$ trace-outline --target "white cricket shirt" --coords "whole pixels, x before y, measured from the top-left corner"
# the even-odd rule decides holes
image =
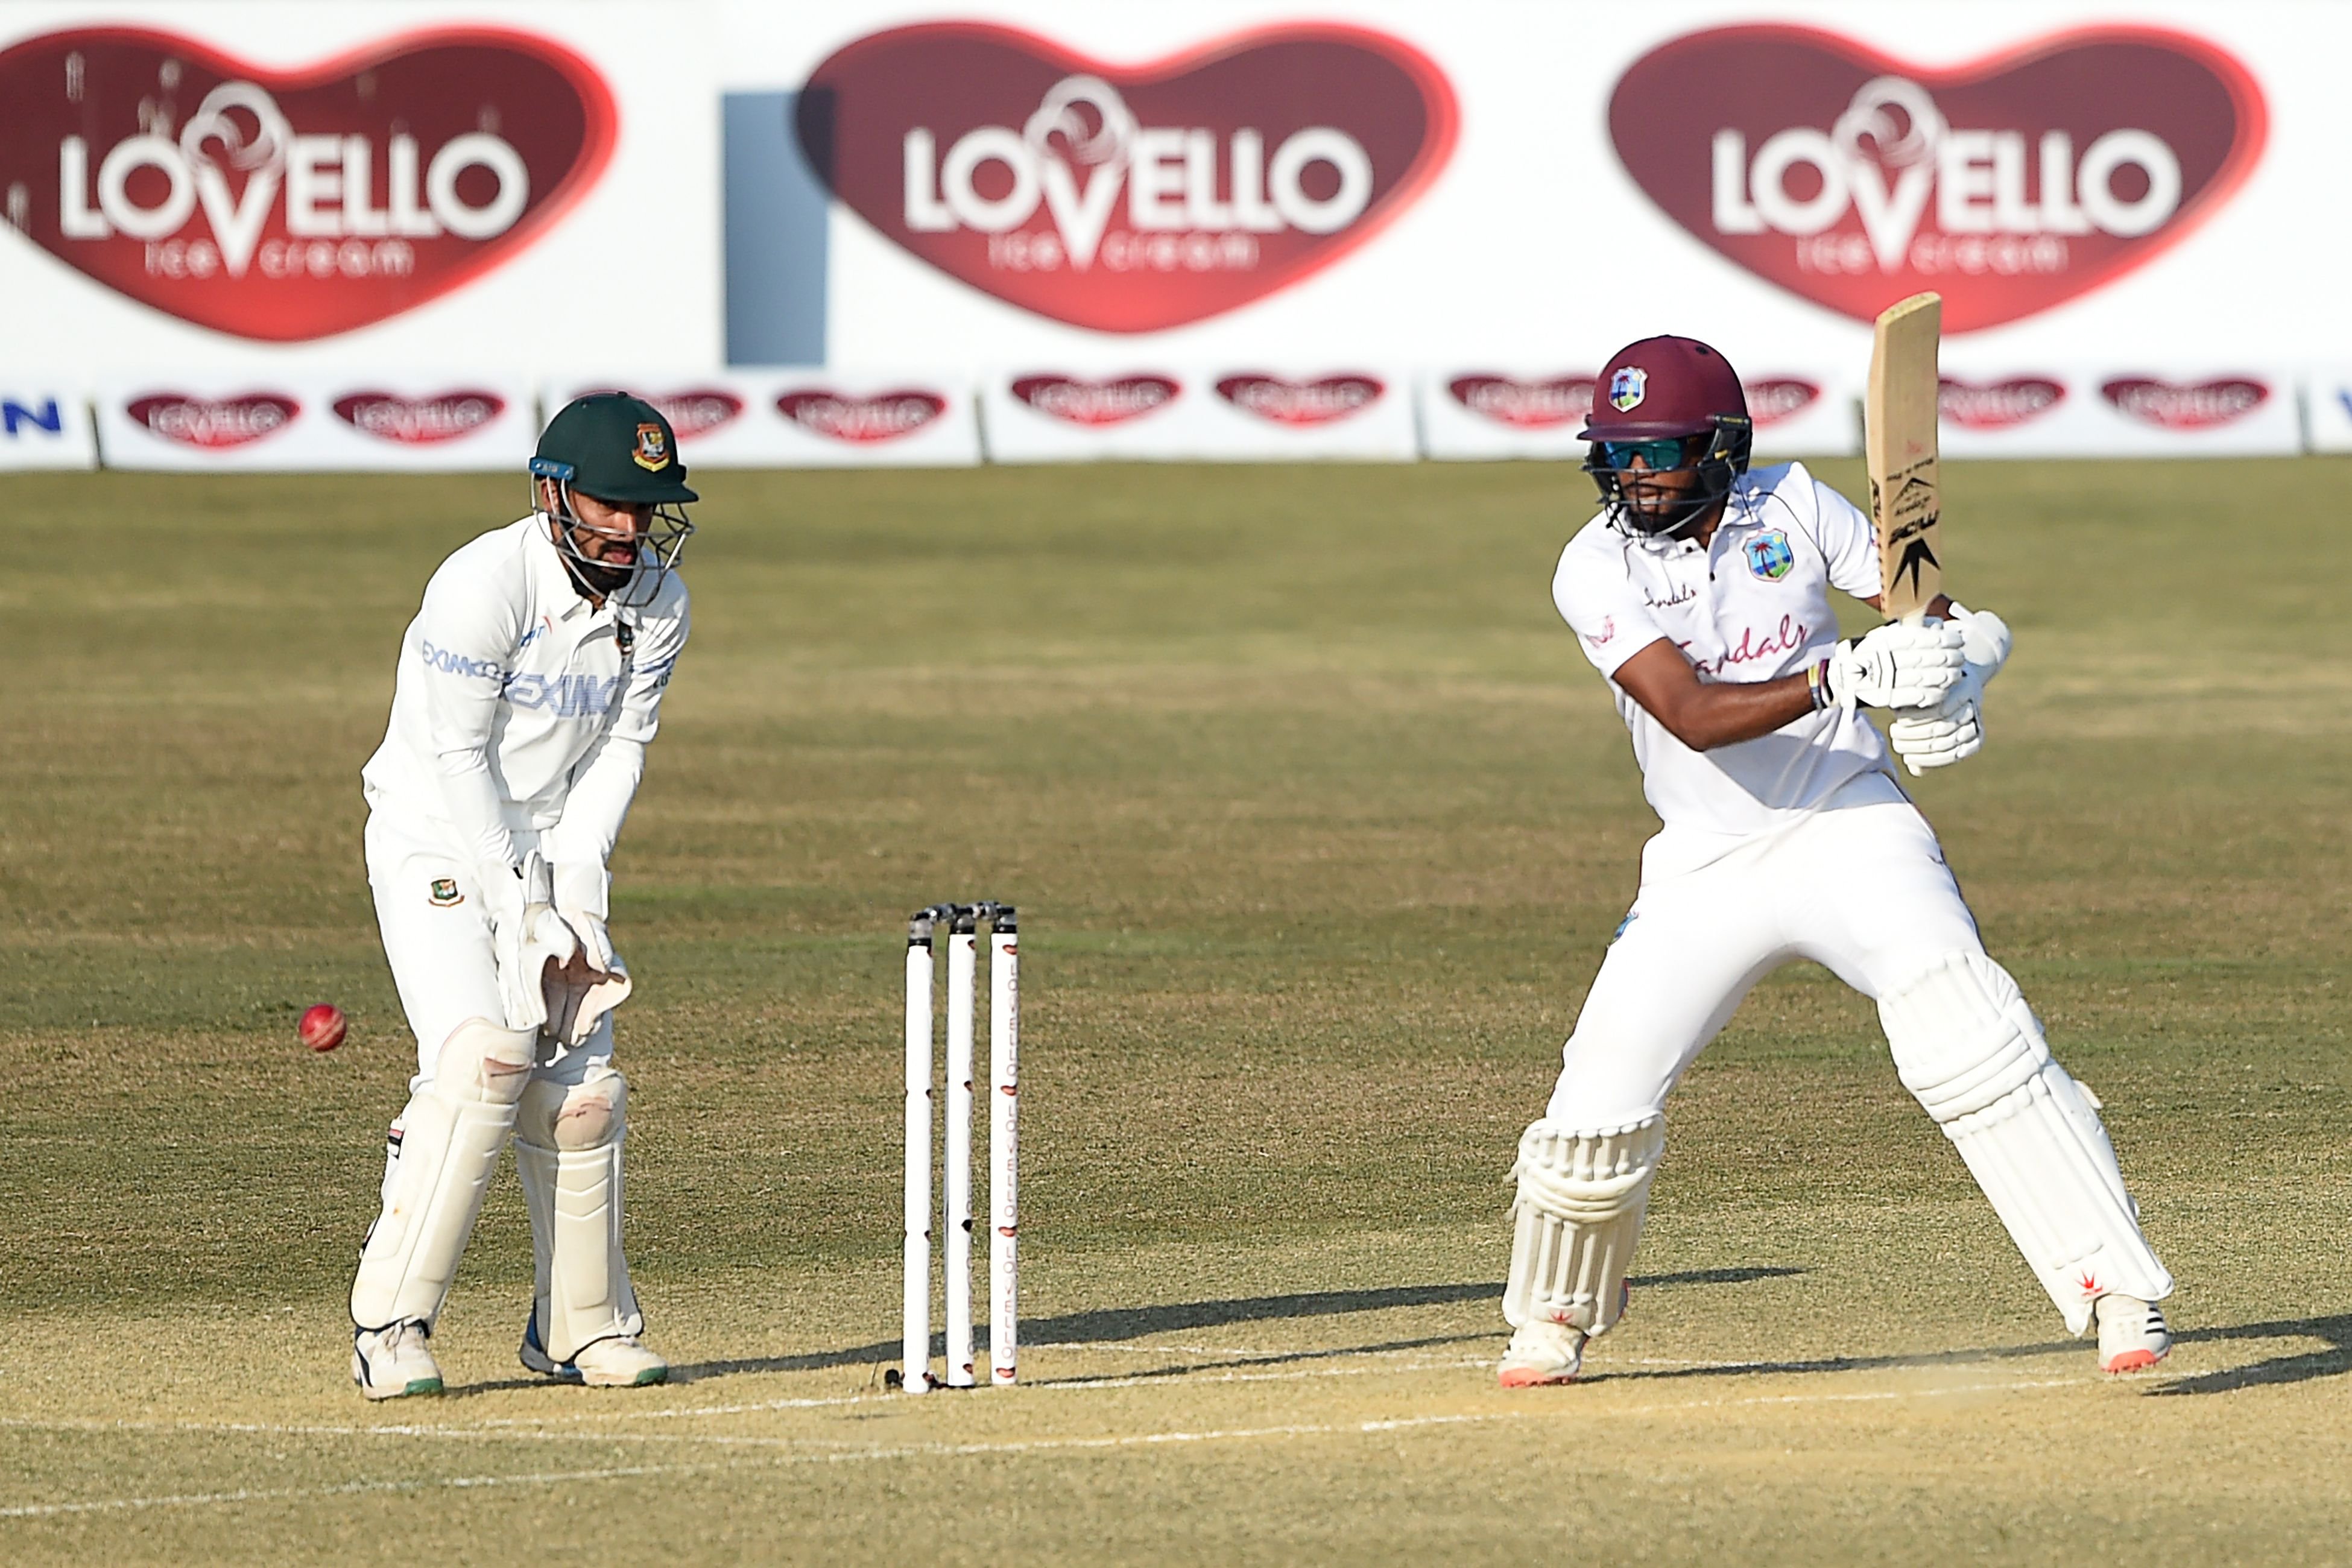
[[[575,588],[541,517],[532,516],[475,539],[450,555],[429,579],[419,612],[403,635],[388,734],[362,773],[370,807],[435,835],[476,864],[511,864],[518,829],[554,835],[541,843],[552,859],[608,858],[641,773],[644,746],[657,732],[660,700],[688,633],[688,594],[677,572],[667,573],[646,603],[593,605]]]
[[[1766,831],[1817,808],[1843,785],[1865,773],[1891,774],[1883,738],[1859,711],[1835,709],[1808,713],[1766,736],[1699,752],[1685,745],[1612,680],[1619,666],[1661,637],[1678,646],[1704,681],[1758,682],[1801,672],[1839,640],[1828,588],[1865,598],[1881,592],[1874,533],[1866,515],[1796,463],[1752,470],[1738,479],[1711,542],[1631,540],[1597,517],[1578,533],[1562,552],[1553,583],[1553,599],[1590,661],[1608,679],[1644,778],[1644,795],[1665,826],[1740,835]]]

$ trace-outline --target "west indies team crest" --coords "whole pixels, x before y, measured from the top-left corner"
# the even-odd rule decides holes
[[[1760,580],[1777,582],[1786,577],[1794,566],[1794,554],[1786,532],[1779,529],[1773,529],[1745,542],[1742,547],[1747,564],[1752,574]]]

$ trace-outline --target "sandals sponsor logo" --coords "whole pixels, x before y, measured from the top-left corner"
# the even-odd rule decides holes
[[[2034,421],[2056,407],[2067,395],[2063,383],[2044,377],[2019,376],[1990,383],[1972,384],[1946,374],[1938,382],[1938,412],[1940,420],[1970,430],[1997,430]]]
[[[340,397],[331,405],[336,416],[363,434],[399,445],[425,446],[460,438],[496,420],[506,406],[504,399],[485,391],[454,391],[419,399],[385,392],[368,391]]]
[[[1174,58],[1127,68],[1089,59],[1038,36],[983,24],[940,23],[897,28],[859,39],[820,64],[797,100],[797,133],[811,163],[840,198],[893,241],[947,274],[1031,311],[1081,327],[1117,332],[1152,331],[1229,311],[1308,275],[1366,241],[1417,198],[1450,157],[1458,115],[1451,85],[1425,55],[1387,35],[1346,26],[1295,25],[1255,31]]]
[[[0,202],[8,223],[43,248],[118,293],[199,325],[248,339],[289,342],[332,335],[405,311],[499,264],[546,229],[601,174],[614,142],[614,104],[602,79],[580,58],[545,39],[492,29],[446,29],[390,41],[311,68],[276,71],[236,59],[192,38],[131,28],[88,28],[44,35],[0,52]]]
[[[1223,377],[1214,385],[1218,395],[1237,408],[1272,423],[1295,426],[1320,426],[1347,419],[1375,405],[1385,393],[1384,383],[1369,375],[1341,374],[1302,384],[1266,374],[1247,374]]]
[[[1039,374],[1015,378],[1009,387],[1013,396],[1039,412],[1071,424],[1093,428],[1117,425],[1147,416],[1173,403],[1181,393],[1178,381],[1161,374],[1137,374],[1098,381],[1057,374]]]
[[[2102,395],[2121,413],[2139,422],[2170,430],[2202,430],[2228,425],[2252,413],[2271,398],[2269,384],[2251,378],[2221,378],[2186,385],[2144,376],[2110,379],[2101,385]]]
[[[787,392],[776,398],[776,407],[785,418],[820,436],[858,446],[902,438],[930,424],[947,410],[947,399],[934,393],[909,389],[860,396],[819,388]]]
[[[287,395],[267,393],[251,393],[234,397],[215,399],[166,392],[137,397],[125,405],[129,417],[163,439],[191,447],[216,450],[243,447],[273,436],[289,426],[301,411],[299,402]]]
[[[2267,111],[2261,89],[2241,62],[2206,40],[2151,27],[2111,26],[2053,36],[1986,60],[1937,69],[1891,58],[1851,38],[1792,26],[1752,26],[1707,30],[1671,41],[1636,61],[1618,82],[1609,108],[1610,132],[1627,172],[1675,222],[1738,264],[1801,296],[1863,321],[1912,291],[1940,290],[1947,331],[1969,332],[2049,310],[2154,258],[2220,208],[2251,173],[2267,140]]]

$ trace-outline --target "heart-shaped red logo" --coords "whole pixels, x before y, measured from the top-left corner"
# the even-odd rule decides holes
[[[716,388],[695,388],[678,392],[655,395],[646,398],[670,423],[680,444],[719,429],[739,418],[745,405],[743,400],[732,393]]]
[[[1063,374],[1039,374],[1018,377],[1009,385],[1013,395],[1038,411],[1069,423],[1090,427],[1116,426],[1154,412],[1172,403],[1181,394],[1177,381],[1160,374],[1136,374],[1104,380],[1087,380]]]
[[[131,418],[162,438],[184,446],[210,450],[239,447],[273,436],[292,423],[301,407],[294,398],[278,394],[257,392],[219,399],[168,392],[140,396],[126,406]]]
[[[0,187],[8,190],[14,225],[45,249],[110,289],[184,320],[239,337],[299,342],[352,330],[409,310],[499,264],[541,234],[596,180],[615,137],[614,100],[599,75],[569,49],[521,33],[470,28],[416,33],[300,70],[277,70],[237,60],[193,39],[146,30],[100,27],[46,34],[0,53]]]
[[[1265,28],[1145,66],[1121,67],[1089,59],[1037,36],[993,26],[950,22],[894,28],[854,42],[819,65],[797,100],[797,134],[812,166],[842,200],[891,240],[950,276],[1021,308],[1074,325],[1117,333],[1158,331],[1225,312],[1300,279],[1362,244],[1417,199],[1450,156],[1459,119],[1452,88],[1432,60],[1402,41],[1362,28],[1317,24]]]
[[[1296,426],[1321,426],[1349,418],[1377,402],[1386,390],[1382,382],[1366,374],[1337,374],[1302,383],[1264,374],[1244,374],[1222,377],[1214,385],[1218,395],[1237,408],[1272,423]]]
[[[2182,384],[2147,376],[2110,379],[2100,387],[2103,396],[2123,414],[2141,422],[2166,429],[2201,430],[2230,424],[2250,414],[2268,401],[2272,389],[2262,382],[2242,377],[2214,379],[2193,384]]]
[[[1445,384],[1448,395],[1463,407],[1493,422],[1517,429],[1541,430],[1573,423],[1580,425],[1590,415],[1596,382],[1594,376],[1567,376],[1540,381],[1528,381],[1494,374],[1475,374],[1454,377]]]
[[[2046,377],[2019,376],[1989,383],[1969,383],[1948,374],[1938,378],[1938,416],[1941,420],[1967,429],[1982,430],[2004,429],[2029,423],[2056,407],[2067,395],[2063,383]]]
[[[2265,100],[2247,68],[2211,43],[2145,26],[2105,26],[2059,35],[1970,64],[1935,69],[1893,59],[1853,39],[1800,26],[1754,26],[1709,30],[1673,40],[1637,60],[1617,83],[1608,111],[1612,142],[1630,175],[1677,224],[1742,267],[1799,295],[1860,321],[1916,290],[1941,291],[1948,332],[1987,328],[2048,310],[2151,259],[2211,216],[2250,174],[2267,139]]]
[[[380,391],[361,392],[338,398],[332,405],[333,413],[364,435],[402,445],[433,445],[460,437],[495,420],[505,408],[505,399],[487,391],[459,390],[416,399]]]
[[[1743,381],[1743,390],[1753,428],[1762,430],[1793,417],[1816,403],[1822,395],[1822,388],[1811,381],[1794,377],[1767,377]]]
[[[800,389],[782,394],[775,400],[778,410],[787,418],[815,433],[835,439],[859,445],[885,442],[909,435],[938,418],[948,407],[944,397],[921,390],[902,390],[861,396],[824,389]]]
[[[742,414],[746,403],[732,392],[718,388],[695,387],[671,392],[648,392],[641,389],[604,386],[583,391],[575,395],[588,395],[594,392],[623,392],[649,403],[668,420],[678,441],[683,444],[730,424]]]

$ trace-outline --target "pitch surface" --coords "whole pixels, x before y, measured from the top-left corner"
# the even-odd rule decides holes
[[[1556,549],[1589,509],[1573,469],[1531,466],[709,476],[690,563],[698,623],[619,861],[615,932],[642,978],[627,1014],[633,1255],[673,1387],[614,1394],[534,1386],[511,1360],[530,1278],[521,1205],[503,1176],[439,1335],[453,1397],[368,1408],[347,1385],[341,1297],[411,1058],[374,941],[359,864],[357,768],[382,730],[396,636],[435,561],[519,503],[509,480],[12,479],[0,487],[25,547],[0,583],[14,646],[0,780],[0,1554],[16,1563],[323,1557],[356,1561],[1518,1560],[1581,1539],[1621,1559],[2328,1560],[2352,1537],[2352,1283],[2345,782],[2352,765],[2352,672],[2333,647],[2350,542],[2326,506],[2352,468],[2303,463],[1948,467],[1949,583],[2017,628],[1982,757],[1917,789],[1980,916],[2077,1075],[2097,1089],[2179,1292],[2179,1350],[2156,1376],[2108,1384],[2069,1342],[1943,1140],[1896,1085],[1865,1005],[1814,969],[1768,981],[1680,1090],[1631,1315],[1574,1390],[1496,1392],[1506,1166],[1633,879],[1647,817],[1619,724],[1545,596]],[[1026,1387],[911,1401],[878,1392],[897,1330],[898,918],[914,903],[972,891],[1024,907]],[[292,1026],[319,999],[351,1012],[351,1043],[314,1059]]]

